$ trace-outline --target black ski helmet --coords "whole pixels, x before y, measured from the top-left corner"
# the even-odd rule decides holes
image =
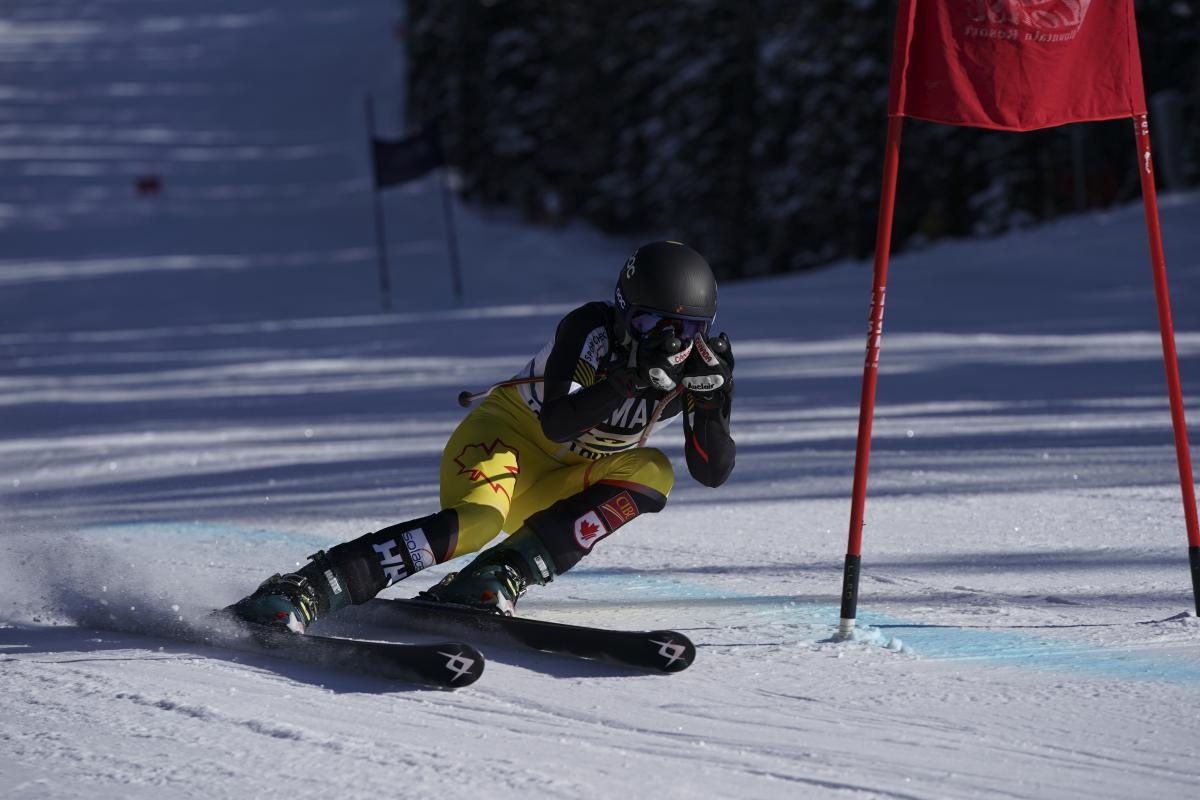
[[[616,315],[625,335],[630,334],[629,321],[639,311],[652,311],[667,317],[701,322],[705,331],[715,317],[717,298],[717,284],[711,267],[699,253],[681,243],[672,241],[658,241],[639,247],[628,259],[620,272],[615,292]]]

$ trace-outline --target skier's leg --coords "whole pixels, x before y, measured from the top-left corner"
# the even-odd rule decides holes
[[[436,599],[471,604],[511,614],[518,599],[530,583],[543,585],[575,565],[599,541],[641,514],[661,511],[674,482],[670,461],[658,450],[648,448],[627,451],[593,462],[546,473],[532,487],[518,495],[509,514],[507,524],[521,527],[503,542],[479,555],[472,563],[428,592]]]
[[[511,510],[508,522],[534,531],[553,555],[556,574],[567,571],[589,552],[596,543],[642,514],[658,512],[664,508],[674,482],[674,473],[669,459],[659,450],[652,448],[637,448],[547,476]]]
[[[453,538],[457,529],[457,517],[453,510],[444,510],[436,514],[385,528],[310,555],[309,562],[294,572],[270,577],[252,594],[230,607],[235,614],[250,621],[284,626],[300,633],[312,622],[352,603],[363,603],[392,583],[438,561],[437,551]]]
[[[477,410],[464,419],[445,447],[442,466],[442,510],[432,515],[393,525],[309,556],[310,562],[293,573],[271,576],[251,595],[231,607],[234,612],[245,619],[284,626],[299,631],[317,619],[352,603],[363,603],[394,582],[462,553],[474,552],[500,533],[520,469],[517,448],[504,444],[498,436],[496,420]]]

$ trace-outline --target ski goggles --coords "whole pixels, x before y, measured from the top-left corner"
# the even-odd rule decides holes
[[[629,319],[629,326],[634,334],[643,339],[671,329],[679,339],[692,339],[697,333],[706,334],[711,323],[708,317],[699,317],[671,315],[651,310],[635,308]]]

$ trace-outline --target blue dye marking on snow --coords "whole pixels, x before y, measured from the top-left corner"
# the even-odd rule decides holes
[[[1195,655],[1188,661],[1170,655],[1141,652],[1124,652],[1102,645],[1000,630],[908,626],[900,620],[891,620],[872,613],[873,623],[901,628],[905,642],[912,644],[916,652],[924,656],[947,660],[975,660],[1039,670],[1068,672],[1093,677],[1128,680],[1154,680],[1200,686],[1200,664],[1195,663]]]
[[[1042,671],[1056,671],[1089,677],[1124,680],[1149,680],[1195,686],[1200,684],[1200,663],[1196,663],[1194,651],[1189,660],[1171,655],[1142,652],[1124,652],[1100,645],[1004,630],[925,626],[885,615],[870,613],[867,618],[876,626],[885,626],[888,630],[859,623],[859,640],[875,642],[896,651],[899,637],[893,636],[890,629],[895,628],[902,638],[904,650],[924,657],[942,660],[968,660]],[[772,613],[786,616],[791,621],[829,629],[840,613],[838,605],[782,602],[779,596],[766,597],[710,587],[694,582],[615,570],[591,570],[581,567],[579,577],[603,581],[621,579],[627,592],[633,582],[638,592],[656,598],[681,600],[722,600],[737,604],[760,603]]]
[[[903,629],[903,650],[939,660],[971,660],[1038,670],[1067,672],[1091,677],[1127,680],[1150,680],[1200,686],[1200,664],[1164,655],[1118,651],[1091,644],[1006,631],[927,626],[871,612],[869,618],[875,625]],[[721,601],[739,605],[762,605],[767,612],[793,622],[827,631],[840,612],[838,605],[804,603],[716,588],[696,582],[620,570],[592,569],[582,566],[572,574],[577,581],[623,581],[623,590],[657,599]],[[249,540],[294,542],[300,546],[318,548],[329,544],[327,540],[304,533],[201,522],[132,522],[87,526],[89,530],[116,534],[159,535],[181,530],[200,535],[224,536]],[[860,622],[858,637],[898,651],[898,637]]]
[[[82,526],[87,530],[94,533],[108,533],[113,535],[132,534],[140,536],[155,535],[173,535],[183,532],[191,535],[228,537],[253,541],[265,541],[294,542],[303,547],[324,547],[330,545],[328,540],[305,533],[263,528],[253,528],[217,523],[187,522],[178,521],[156,522],[137,521],[125,523],[105,523]]]

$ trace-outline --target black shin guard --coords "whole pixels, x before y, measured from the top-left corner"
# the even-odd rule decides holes
[[[621,483],[601,481],[530,516],[524,525],[534,531],[553,558],[555,573],[560,574],[571,568],[589,552],[597,541],[609,535],[642,513],[654,513],[665,507],[666,496],[648,487]]]
[[[421,570],[447,560],[453,553],[458,539],[458,516],[451,508],[433,515],[387,527],[334,547],[325,553],[325,558],[346,585],[353,603],[360,604],[372,598],[384,588]]]

